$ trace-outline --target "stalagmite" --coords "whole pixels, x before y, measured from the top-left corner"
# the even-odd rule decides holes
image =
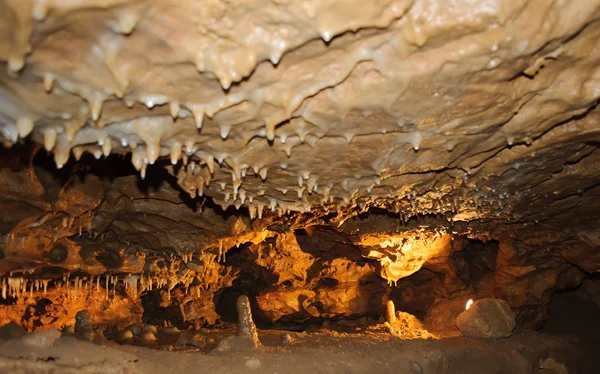
[[[392,300],[388,300],[386,306],[386,321],[391,325],[395,324],[396,322],[396,314],[394,302]]]
[[[250,306],[250,302],[247,296],[243,295],[238,297],[236,304],[236,308],[238,316],[237,331],[237,336],[242,337],[248,339],[252,342],[254,348],[258,348],[260,344],[256,327],[252,318],[252,314]]]

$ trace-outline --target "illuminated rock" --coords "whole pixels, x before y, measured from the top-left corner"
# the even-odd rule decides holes
[[[470,307],[459,315],[456,319],[456,324],[462,334],[468,337],[481,338],[498,338],[510,336],[515,326],[515,319],[514,314],[509,305],[506,301],[498,299],[489,299],[475,300]]]

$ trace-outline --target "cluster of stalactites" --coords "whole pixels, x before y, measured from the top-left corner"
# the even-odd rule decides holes
[[[227,152],[223,150],[209,150],[187,133],[187,125],[190,118],[197,129],[202,129],[206,117],[214,117],[216,113],[249,100],[259,107],[265,100],[260,92],[232,94],[204,103],[188,103],[161,95],[127,92],[125,79],[122,89],[108,93],[94,90],[49,72],[35,72],[41,79],[43,88],[50,94],[76,93],[87,102],[77,113],[62,113],[58,123],[52,124],[31,114],[19,113],[14,124],[7,124],[1,129],[9,143],[14,143],[33,132],[47,151],[53,152],[57,167],[62,168],[68,161],[72,153],[78,161],[84,152],[90,152],[98,159],[113,153],[131,153],[132,164],[140,173],[141,177],[145,178],[147,167],[153,164],[161,157],[169,158],[173,166],[180,163],[187,177],[180,183],[192,197],[203,195],[214,177],[216,164],[224,171],[232,174],[231,189],[225,188],[226,182],[218,181],[223,193],[222,205],[240,207],[247,204],[251,215],[260,218],[265,207],[281,214],[291,211],[309,212],[316,202],[322,205],[357,204],[355,196],[361,187],[369,194],[372,188],[380,183],[379,175],[359,178],[359,183],[350,178],[340,183],[339,191],[332,191],[335,185],[315,175],[306,170],[298,171],[298,187],[284,185],[278,190],[284,194],[295,189],[298,202],[289,198],[265,197],[265,190],[260,187],[255,190],[240,188],[249,168],[258,179],[266,181],[269,168],[279,167],[284,170],[289,167],[286,162],[269,165],[261,159],[253,160],[251,166],[239,160],[235,152]],[[285,104],[280,115],[263,118],[264,127],[245,135],[249,139],[255,137],[264,138],[272,142],[278,137],[278,145],[290,158],[293,146],[315,141],[326,136],[338,137],[340,134],[328,134],[323,130],[309,131],[306,119],[301,116],[290,119],[291,115],[307,96],[299,95]],[[103,108],[108,101],[124,102],[127,107],[133,108],[138,102],[150,109],[163,106],[162,113],[149,113],[132,120],[110,122],[109,116],[103,114]],[[135,28],[137,18],[126,12],[115,27],[115,31],[128,36]],[[401,135],[401,141],[411,145],[416,152],[419,148],[423,135],[419,130]],[[379,13],[383,18],[377,21],[373,18],[364,20],[386,25],[405,11],[400,7],[394,7],[395,11]],[[294,120],[294,135],[286,130],[276,134],[276,126],[289,120]],[[218,123],[220,137],[224,140],[229,138],[232,125],[228,123]],[[105,62],[112,67],[117,51],[104,50]],[[8,64],[12,73],[18,73],[24,66],[24,62]],[[328,42],[335,34],[330,30],[324,30],[320,36]],[[341,69],[334,80],[338,83],[344,80],[347,74]],[[34,11],[34,19],[43,22],[45,12]],[[303,197],[318,193],[322,198],[309,201]],[[349,144],[356,134],[344,133],[343,136]],[[358,63],[359,59],[348,64],[347,69]],[[280,55],[274,59],[271,55],[271,61],[279,61]],[[175,128],[179,128],[184,133],[178,134]],[[244,76],[236,73],[237,78]],[[334,201],[334,194],[339,198]]]
[[[28,293],[31,297],[34,292],[39,292],[43,289],[44,296],[47,292],[48,285],[50,281],[49,279],[34,279],[30,280],[22,277],[6,277],[0,278],[0,282],[2,289],[2,298],[7,299],[8,297],[17,298]]]
[[[43,292],[44,296],[52,289],[63,293],[66,298],[78,299],[94,292],[103,292],[107,301],[112,294],[113,298],[117,293],[119,286],[136,299],[142,292],[158,290],[167,292],[170,299],[170,291],[180,284],[184,285],[186,294],[199,297],[202,291],[201,287],[195,287],[191,291],[189,283],[174,281],[170,278],[148,276],[141,274],[139,275],[108,275],[72,277],[64,275],[62,280],[46,279],[29,279],[22,277],[8,277],[0,278],[0,283],[2,287],[2,298],[6,299],[10,297],[15,298],[28,295],[32,297],[35,293]]]
[[[185,294],[199,297],[204,290],[213,286],[209,283],[203,281],[211,271],[218,267],[217,261],[225,261],[225,255],[226,249],[220,246],[218,255],[207,252],[201,252],[200,257],[203,266],[192,263],[193,253],[183,253],[180,260],[170,262],[171,266],[182,261],[186,265],[181,272],[175,271],[173,266],[165,271],[153,274],[134,274],[122,275],[106,274],[95,276],[72,276],[68,274],[64,274],[61,279],[30,279],[22,276],[18,277],[12,275],[0,278],[3,298],[32,295],[43,290],[45,295],[51,288],[63,293],[65,297],[76,299],[81,296],[87,295],[93,292],[104,292],[107,301],[112,294],[113,298],[121,288],[133,298],[137,299],[144,291],[156,291],[166,292],[169,299],[174,288],[183,286]]]

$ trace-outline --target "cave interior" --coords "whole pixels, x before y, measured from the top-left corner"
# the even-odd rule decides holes
[[[263,372],[550,373],[594,373],[600,365],[600,45],[600,1],[543,2],[523,0],[457,1],[243,1],[109,1],[0,1],[0,287],[0,371],[29,373],[72,372],[193,372],[200,364],[205,372]]]

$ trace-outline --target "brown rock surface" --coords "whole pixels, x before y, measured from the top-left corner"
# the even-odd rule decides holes
[[[503,300],[487,298],[473,302],[468,309],[462,312],[456,319],[456,324],[462,334],[469,337],[482,338],[500,338],[510,336],[515,326],[515,321],[514,314],[510,308],[509,304]]]

